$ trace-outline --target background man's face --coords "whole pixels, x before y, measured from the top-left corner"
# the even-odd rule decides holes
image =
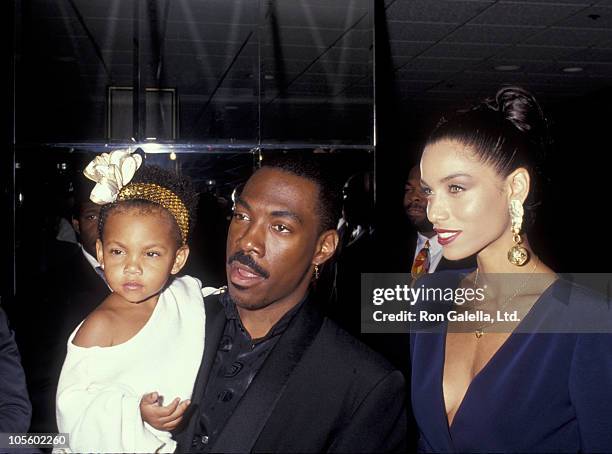
[[[407,179],[405,183],[404,201],[403,202],[406,215],[412,224],[421,232],[428,232],[432,230],[432,226],[427,217],[427,199],[421,188],[421,178],[419,166],[414,166],[410,171]]]
[[[247,182],[236,202],[235,211],[229,228],[226,249],[228,261],[226,267],[229,293],[235,303],[241,308],[250,310],[259,309],[278,302],[297,303],[304,296],[311,278],[311,267],[319,235],[319,218],[316,213],[319,199],[319,188],[314,182],[278,169],[264,167],[256,172]]]
[[[80,241],[86,251],[96,258],[96,241],[98,237],[98,224],[101,206],[90,201],[86,201],[82,203],[78,218],[73,220],[73,226],[79,235]]]

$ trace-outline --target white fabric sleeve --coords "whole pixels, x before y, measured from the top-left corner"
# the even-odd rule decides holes
[[[140,397],[129,386],[107,381],[100,381],[100,377],[96,377],[96,357],[99,352],[96,348],[84,349],[74,349],[69,344],[69,351],[61,373],[57,396],[57,424],[60,432],[69,434],[69,442],[72,452],[174,452],[175,444],[171,439],[164,440],[158,437],[152,432],[153,428],[142,421],[139,407]]]

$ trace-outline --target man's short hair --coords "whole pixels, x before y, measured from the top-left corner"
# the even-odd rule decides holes
[[[338,221],[341,215],[341,200],[340,196],[341,192],[340,186],[330,171],[322,165],[321,161],[308,154],[297,154],[277,155],[263,161],[262,168],[271,168],[278,169],[309,180],[316,184],[319,190],[318,195],[317,212],[320,222],[320,233],[327,230],[336,229]]]

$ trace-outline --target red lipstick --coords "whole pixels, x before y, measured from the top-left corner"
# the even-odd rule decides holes
[[[457,230],[440,229],[436,228],[435,230],[437,234],[438,243],[443,246],[447,245],[456,239],[463,231]]]

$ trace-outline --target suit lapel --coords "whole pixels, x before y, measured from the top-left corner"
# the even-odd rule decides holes
[[[314,306],[314,301],[306,301],[281,337],[237,406],[233,414],[227,422],[211,451],[234,453],[250,452],[253,447],[283,392],[295,367],[300,361],[304,353],[311,344],[320,329],[323,319],[322,315]]]
[[[94,269],[81,252],[80,255],[80,263],[79,265],[82,271],[81,275],[84,282],[80,283],[85,289],[89,289],[97,295],[104,295],[101,299],[110,293],[110,291],[106,283],[102,277],[96,273]],[[98,304],[102,301],[97,301],[96,304]]]
[[[226,319],[222,304],[221,304],[219,295],[212,295],[204,299],[206,315],[205,330],[205,344],[203,356],[192,396],[192,402],[200,402],[215,358],[219,342],[225,326]]]
[[[196,425],[199,419],[197,415],[199,411],[199,407],[217,351],[219,342],[225,326],[226,318],[219,295],[215,294],[204,298],[204,304],[206,316],[205,327],[205,342],[203,356],[194,386],[194,390],[192,394],[191,403],[183,417],[183,423],[177,430],[173,432],[173,436],[179,444],[176,452],[187,452],[191,444]]]

